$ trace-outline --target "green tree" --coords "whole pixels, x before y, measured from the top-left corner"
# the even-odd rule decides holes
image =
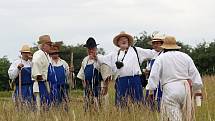
[[[208,44],[205,42],[198,44],[197,47],[194,48],[191,54],[192,57],[199,71],[203,74],[214,74],[215,72],[215,62],[214,64],[215,58],[215,41],[212,42]]]
[[[7,57],[5,56],[1,58],[0,59],[0,91],[10,90],[9,89],[9,81],[8,70],[10,66],[10,63]]]

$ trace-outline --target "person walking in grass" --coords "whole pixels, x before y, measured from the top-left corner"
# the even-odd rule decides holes
[[[164,35],[161,35],[157,34],[153,36],[152,41],[149,42],[150,46],[151,44],[154,51],[155,49],[156,54],[155,55],[152,59],[147,62],[147,66],[145,70],[146,77],[148,77],[150,73],[152,67],[156,58],[162,53],[162,49],[161,46],[163,43],[164,37],[165,39]],[[160,82],[156,90],[154,90],[154,97],[152,97],[153,95],[149,95],[148,85],[147,87],[146,85],[146,95],[145,100],[146,98],[146,103],[151,109],[152,110],[156,109],[156,110],[160,111],[160,104],[162,95],[162,91],[160,86]],[[151,99],[153,98],[157,101],[155,102],[152,101],[154,100],[148,100]]]
[[[191,57],[184,53],[179,51],[181,47],[176,44],[176,40],[175,37],[171,36],[166,36],[163,45],[161,46],[164,50],[163,54],[157,57],[152,67],[152,69],[149,78],[148,89],[151,90],[151,94],[153,94],[153,90],[155,90],[160,82],[161,87],[163,91],[162,99],[161,104],[161,119],[164,121],[190,121],[194,120],[193,115],[193,103],[192,105],[193,94],[196,90],[200,90],[203,86],[201,77]]]

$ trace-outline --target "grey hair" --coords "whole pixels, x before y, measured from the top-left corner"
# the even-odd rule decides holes
[[[38,44],[38,49],[41,50],[42,50],[43,44]]]

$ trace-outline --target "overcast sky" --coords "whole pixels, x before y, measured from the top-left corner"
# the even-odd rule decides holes
[[[159,31],[164,34],[173,35],[179,40],[187,44],[194,46],[198,43],[203,42],[203,38],[209,42],[215,39],[215,33],[214,29],[215,25],[215,0],[0,0],[0,43],[0,57],[7,55],[10,60],[16,59],[19,54],[19,51],[22,45],[26,43],[32,45],[37,42],[40,35],[47,34],[51,36],[52,41],[57,41],[62,40],[66,44],[71,44],[75,45],[78,43],[83,44],[89,36],[95,37],[96,41],[100,44],[99,47],[103,47],[108,53],[115,48],[112,43],[113,37],[121,31],[125,31],[133,35],[138,35],[143,31],[150,33],[154,31]]]

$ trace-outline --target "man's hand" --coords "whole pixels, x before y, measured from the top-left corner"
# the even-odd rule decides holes
[[[23,66],[24,68],[24,66],[21,62],[17,67],[20,71]]]
[[[42,81],[43,79],[42,75],[37,75],[37,79],[38,81]]]

